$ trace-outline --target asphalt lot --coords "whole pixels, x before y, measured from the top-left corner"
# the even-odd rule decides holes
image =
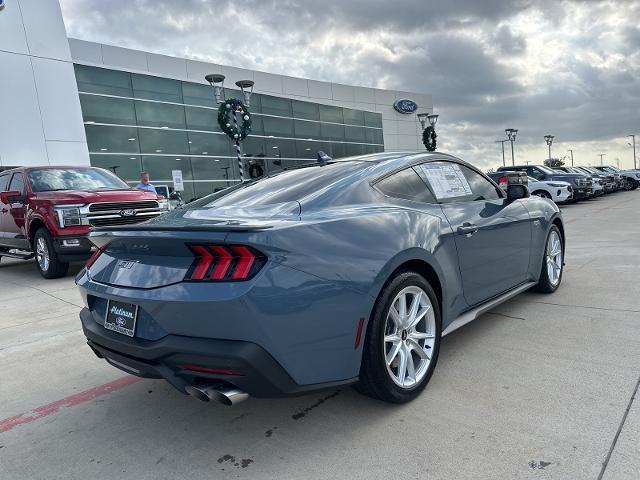
[[[80,300],[71,276],[50,282],[40,278],[33,263],[3,259],[0,266],[0,479],[135,479],[299,478],[544,479],[640,479],[640,394],[633,399],[640,377],[640,191],[621,193],[563,208],[568,238],[563,286],[553,295],[523,294],[444,339],[437,368],[429,386],[418,400],[404,406],[391,406],[361,396],[349,388],[290,399],[250,400],[232,408],[206,403],[181,395],[163,381],[137,380],[97,359],[85,344],[78,318]]]

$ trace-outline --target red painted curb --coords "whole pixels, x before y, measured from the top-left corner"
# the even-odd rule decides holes
[[[0,420],[0,433],[6,432],[19,425],[26,424],[55,413],[63,407],[72,407],[89,401],[101,396],[115,391],[142,380],[141,378],[129,375],[99,386],[77,393],[43,406],[38,407],[28,412],[19,414],[15,416]]]

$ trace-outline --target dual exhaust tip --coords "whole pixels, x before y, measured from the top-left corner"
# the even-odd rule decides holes
[[[217,385],[203,385],[199,386],[193,385],[189,385],[185,387],[185,392],[190,395],[204,402],[217,402],[227,406],[232,406],[242,402],[248,399],[249,395],[245,392],[231,385],[219,384]]]

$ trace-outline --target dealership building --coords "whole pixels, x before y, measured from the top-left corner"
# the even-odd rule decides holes
[[[226,98],[243,98],[235,86],[237,80],[251,80],[255,82],[251,103],[252,127],[250,136],[242,142],[245,170],[254,175],[271,172],[315,159],[319,150],[335,158],[383,151],[423,149],[417,113],[432,113],[432,97],[428,94],[378,89],[298,78],[134,50],[67,37],[59,4],[53,0],[6,0],[0,14],[0,105],[3,121],[0,127],[0,169],[24,165],[92,165],[109,169],[131,184],[136,183],[142,170],[149,171],[153,183],[172,185],[172,171],[182,171],[186,199],[201,196],[240,181],[234,145],[218,126],[216,104],[211,86],[204,80],[205,74],[218,73],[225,75]],[[395,109],[393,104],[402,99],[412,100],[418,107],[416,111],[406,114]]]

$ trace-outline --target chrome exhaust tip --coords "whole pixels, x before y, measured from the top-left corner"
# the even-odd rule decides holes
[[[232,406],[242,402],[248,399],[249,395],[247,393],[232,386],[225,386],[217,388],[209,389],[208,392],[211,399],[216,401],[227,406]]]
[[[207,402],[215,401],[216,402],[228,406],[232,406],[248,399],[249,395],[245,392],[230,385],[205,385],[201,386],[189,385],[184,388],[186,393],[202,401]]]

